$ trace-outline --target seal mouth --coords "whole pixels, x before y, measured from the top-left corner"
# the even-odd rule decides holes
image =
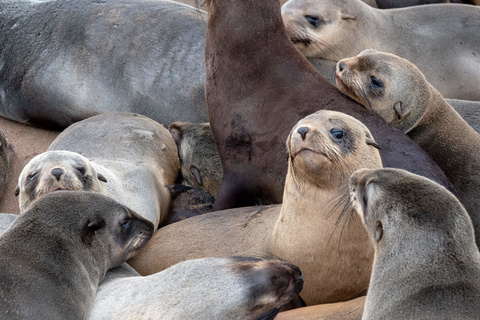
[[[303,154],[308,154],[313,153],[321,156],[326,158],[330,160],[328,156],[323,152],[316,150],[314,150],[310,148],[304,147],[306,148],[302,148],[297,151],[293,153],[293,158],[296,158],[298,155]]]

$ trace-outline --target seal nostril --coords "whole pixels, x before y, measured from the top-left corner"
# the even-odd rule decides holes
[[[340,61],[338,65],[339,69],[340,73],[341,72],[346,69],[346,66],[344,62],[342,61]]]
[[[60,178],[64,171],[60,168],[55,168],[51,171],[52,175],[54,175],[59,182]]]
[[[301,127],[296,131],[302,136],[302,140],[305,140],[306,136],[307,132],[308,134],[309,129],[306,127]]]

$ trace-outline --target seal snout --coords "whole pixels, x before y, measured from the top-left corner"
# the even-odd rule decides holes
[[[342,72],[346,69],[346,65],[344,61],[342,60],[338,62],[337,66],[338,72]]]
[[[305,141],[306,135],[309,131],[308,127],[300,127],[297,131],[301,136],[303,141],[304,139]]]
[[[60,179],[62,175],[64,172],[64,170],[60,168],[54,168],[53,170],[52,168],[51,174],[58,180],[56,181],[60,181]]]

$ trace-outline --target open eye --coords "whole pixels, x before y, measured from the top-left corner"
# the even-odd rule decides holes
[[[322,20],[317,16],[309,15],[305,15],[305,17],[310,24],[315,28],[317,28],[322,22],[323,24],[323,20]]]
[[[379,89],[383,87],[383,82],[379,79],[373,76],[371,76],[370,79],[370,81],[372,89]]]
[[[344,134],[344,130],[335,128],[334,128],[330,130],[331,135],[336,139],[340,140],[343,139],[345,132]]]

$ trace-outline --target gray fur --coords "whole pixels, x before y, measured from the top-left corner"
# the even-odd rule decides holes
[[[151,0],[65,0],[57,1],[1,0],[0,5],[0,115],[13,120],[46,126],[63,128],[75,122],[99,113],[118,111],[129,111],[143,114],[166,125],[174,121],[187,121],[200,122],[208,120],[204,93],[205,70],[204,57],[204,44],[206,25],[206,12],[173,1]]]
[[[139,276],[117,277],[108,276],[99,288],[89,319],[94,320],[121,319],[125,320],[150,319],[172,320],[195,319],[201,320],[246,319],[257,319],[265,313],[275,308],[279,308],[298,294],[303,281],[299,279],[298,269],[292,269],[292,266],[284,262],[232,257],[223,258],[208,258],[184,261],[156,274],[143,277]]]
[[[140,218],[124,206],[101,194],[90,192],[59,191],[47,195],[38,200],[31,209],[20,215],[6,232],[0,238],[0,250],[2,257],[0,261],[0,319],[85,319],[90,311],[97,288],[108,269],[119,265],[126,260],[132,257],[152,234],[154,226],[149,222]]]
[[[480,254],[476,245],[471,219],[457,198],[443,187],[430,180],[399,169],[381,169],[379,170],[361,170],[354,173],[350,181],[350,191],[375,248],[375,259],[363,316],[364,320],[379,319],[478,319],[480,312]],[[379,242],[375,240],[379,223],[381,222],[383,233]]]

